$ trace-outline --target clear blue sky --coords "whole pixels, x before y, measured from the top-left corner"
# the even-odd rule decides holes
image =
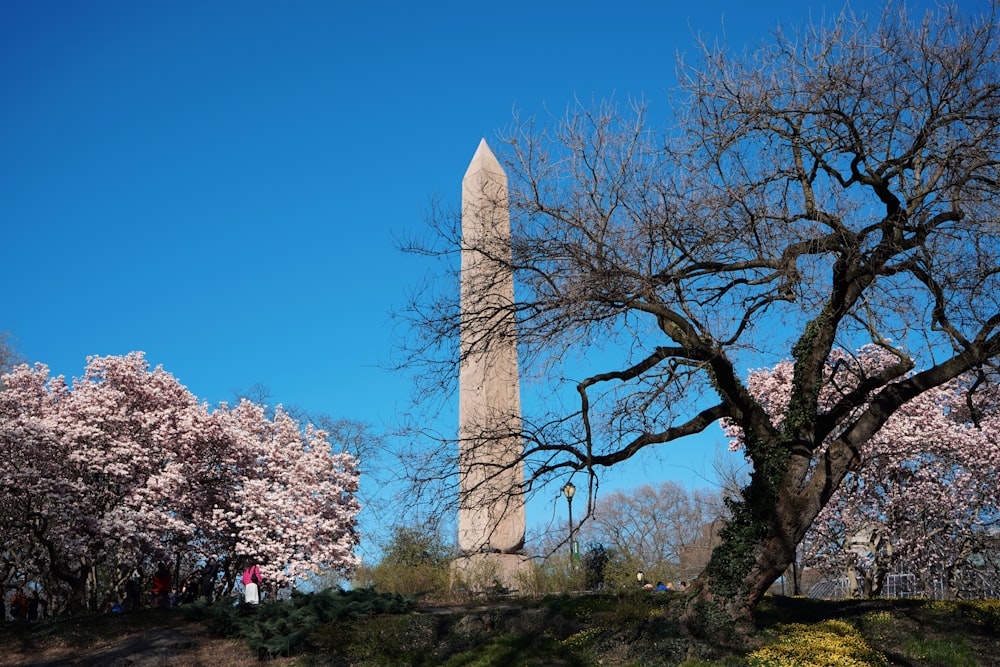
[[[391,353],[389,310],[402,305],[406,288],[426,272],[420,260],[396,252],[393,236],[420,228],[431,197],[458,203],[461,177],[481,137],[489,140],[511,120],[514,106],[528,114],[562,110],[573,99],[644,96],[656,109],[673,83],[674,54],[692,46],[692,31],[726,35],[731,47],[761,41],[779,20],[791,24],[841,9],[840,1],[539,1],[471,2],[213,1],[0,0],[0,216],[3,286],[0,296],[0,329],[12,332],[23,355],[69,377],[81,374],[87,356],[143,351],[205,401],[231,400],[234,391],[259,383],[271,389],[273,401],[383,426],[409,403],[410,379],[379,368]],[[645,462],[643,477],[697,482],[697,473],[709,473],[719,435]],[[879,2],[857,1],[854,10],[878,13]],[[986,0],[963,0],[966,10],[985,8]]]

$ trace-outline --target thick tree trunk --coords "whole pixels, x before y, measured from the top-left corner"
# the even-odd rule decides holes
[[[682,619],[685,628],[694,636],[717,639],[731,632],[741,635],[749,631],[753,623],[753,611],[770,587],[795,561],[796,545],[776,534],[768,534],[751,543],[740,539],[737,543],[727,541],[717,547],[708,566],[692,586],[693,593]]]
[[[709,564],[693,585],[693,593],[682,619],[685,629],[695,636],[718,638],[734,631],[740,636],[750,631],[753,623],[753,611],[772,585],[791,567],[795,565],[798,545],[847,469],[846,462],[826,459],[826,472],[813,474],[813,479],[804,484],[809,463],[805,457],[791,456],[775,475],[776,470],[754,475],[750,484],[744,491],[744,500],[732,505],[733,517],[721,533],[723,541],[713,552]]]

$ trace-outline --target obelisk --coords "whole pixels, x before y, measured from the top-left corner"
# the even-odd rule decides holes
[[[478,569],[481,575],[508,588],[516,588],[515,575],[526,563],[518,554],[524,546],[525,518],[518,361],[516,339],[508,184],[506,174],[484,139],[480,143],[463,178],[462,213],[460,373],[459,406],[459,501],[458,534],[459,547],[464,557],[456,560],[456,569],[468,576]]]

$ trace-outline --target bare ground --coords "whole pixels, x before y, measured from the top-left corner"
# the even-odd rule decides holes
[[[69,640],[32,637],[24,628],[15,628],[11,623],[0,631],[0,665],[27,667],[97,666],[106,667],[232,667],[261,664],[253,653],[242,643],[213,636],[202,625],[195,623],[172,623],[166,626],[135,631],[108,638],[95,638],[91,643],[80,637]],[[277,658],[266,663],[270,665],[290,665],[294,660]]]

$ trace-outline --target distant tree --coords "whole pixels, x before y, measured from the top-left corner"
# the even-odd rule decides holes
[[[0,375],[7,373],[16,365],[22,362],[21,356],[17,350],[17,347],[12,335],[6,331],[0,331]]]
[[[525,377],[550,380],[557,399],[543,403],[552,412],[525,416],[523,462],[531,489],[576,471],[597,476],[602,470],[731,418],[743,430],[753,471],[705,571],[694,584],[683,620],[691,632],[705,632],[705,619],[727,619],[717,628],[750,624],[754,606],[791,563],[811,524],[861,459],[863,447],[905,403],[968,372],[990,369],[1000,357],[1000,22],[998,1],[989,0],[981,17],[966,17],[947,6],[916,20],[893,3],[880,18],[857,17],[848,9],[834,19],[791,32],[777,30],[759,49],[733,54],[726,47],[700,41],[694,59],[680,62],[676,114],[666,135],[651,127],[641,104],[624,114],[612,103],[576,108],[546,124],[518,119],[506,135],[508,154],[499,154],[509,176],[516,302],[482,300],[480,317],[467,320],[462,339],[475,342],[458,350],[462,317],[455,288],[459,262],[444,263],[448,274],[412,294],[407,362],[424,379],[421,389],[451,391],[463,355],[484,355],[495,341],[490,326],[514,312]],[[833,353],[870,343],[884,347],[896,360],[826,407],[818,393]],[[788,417],[779,426],[746,386],[741,369],[782,359],[794,363]],[[437,257],[473,252],[503,262],[488,242],[462,242],[458,219],[434,211],[430,223],[440,236],[411,248]],[[446,480],[454,457],[433,471],[420,478]]]
[[[648,484],[599,496],[585,530],[586,538],[605,545],[629,565],[628,578],[634,577],[636,570],[641,569],[649,576],[667,580],[680,576],[680,555],[683,550],[697,543],[703,537],[703,526],[717,520],[725,511],[721,495],[703,490],[689,492],[676,482],[667,481],[655,486]]]
[[[591,543],[584,552],[581,562],[585,575],[585,588],[592,592],[604,588],[607,569],[615,558],[615,554],[606,549],[604,545],[599,543]]]
[[[401,526],[393,526],[391,537],[383,547],[381,560],[373,565],[364,565],[358,569],[357,583],[372,587],[381,592],[389,592],[407,595],[446,593],[449,587],[451,561],[454,554],[452,546],[445,541],[437,528],[431,525]]]
[[[36,582],[53,576],[65,590],[68,608],[82,608],[89,585],[92,606],[100,590],[97,572],[128,572],[137,567],[148,571],[156,560],[184,565],[190,571],[209,555],[220,556],[229,587],[236,572],[247,562],[259,562],[268,584],[286,585],[322,567],[348,573],[354,566],[357,472],[351,455],[333,453],[322,431],[304,430],[279,410],[272,421],[250,402],[211,411],[161,367],[151,369],[140,352],[121,357],[91,357],[84,376],[69,385],[60,377],[50,378],[45,365],[20,366],[4,377],[0,398],[0,527],[7,541],[32,555],[19,577]],[[102,585],[113,590],[118,580]]]

